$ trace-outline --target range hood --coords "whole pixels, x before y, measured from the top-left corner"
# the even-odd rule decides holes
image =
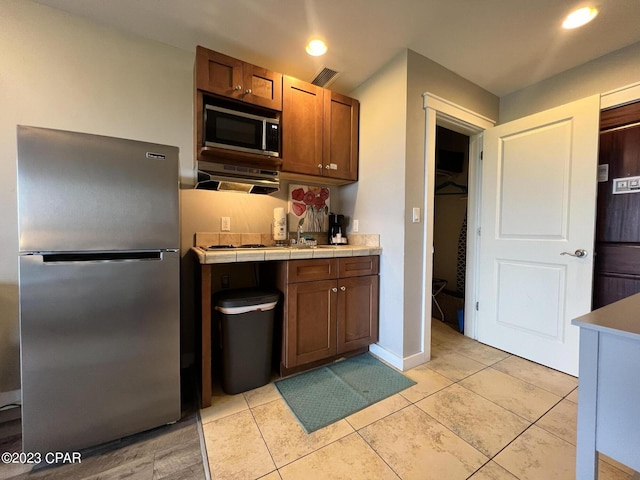
[[[257,194],[272,194],[280,190],[279,173],[276,171],[264,170],[259,168],[220,164],[206,161],[198,161],[197,182],[195,188],[200,189],[237,192]]]

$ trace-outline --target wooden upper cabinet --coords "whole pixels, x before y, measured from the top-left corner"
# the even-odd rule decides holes
[[[195,76],[197,109],[201,109],[202,95],[210,94],[281,112],[281,171],[289,174],[290,179],[303,181],[309,176],[319,177],[328,184],[339,185],[358,181],[359,101],[306,82],[244,62],[235,58],[198,46],[196,52]],[[243,164],[243,160],[253,165],[255,160],[244,158],[249,155],[235,153],[229,155],[231,163]],[[198,138],[202,138],[202,112],[198,110],[196,118]]]
[[[252,104],[279,111],[282,111],[282,74],[268,70],[264,68],[244,63],[243,68],[244,101]]]
[[[198,46],[196,50],[196,89],[278,111],[282,111],[282,75],[278,73],[242,61],[226,55]]]
[[[282,171],[313,175],[322,175],[323,165],[322,153],[323,149],[323,106],[324,90],[320,87],[285,75],[283,82],[282,141]]]
[[[285,76],[283,82],[283,100],[282,123],[283,146],[282,151],[283,171],[293,173],[320,176],[334,179],[356,181],[358,173],[358,145],[359,101],[294,78]]]
[[[359,101],[325,89],[324,102],[323,154],[324,166],[324,175],[333,178],[357,180],[358,176],[358,151]]]
[[[243,69],[244,62],[217,52],[198,46],[196,50],[196,85],[197,89],[224,96],[237,99],[242,101]]]

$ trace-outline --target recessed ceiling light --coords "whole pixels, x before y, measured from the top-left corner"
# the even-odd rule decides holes
[[[599,11],[595,8],[589,7],[584,7],[574,11],[567,16],[562,25],[566,29],[571,29],[579,27],[584,25],[588,23],[595,18]]]
[[[313,39],[308,43],[306,47],[306,51],[309,55],[316,56],[321,56],[327,52],[327,46],[323,40],[317,39]]]

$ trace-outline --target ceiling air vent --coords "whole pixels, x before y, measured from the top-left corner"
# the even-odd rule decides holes
[[[321,87],[325,87],[329,85],[339,76],[339,72],[333,70],[326,67],[323,67],[316,75],[314,79],[313,79],[311,83]]]

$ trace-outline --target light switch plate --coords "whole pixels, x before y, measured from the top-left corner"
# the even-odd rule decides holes
[[[640,179],[639,175],[634,177],[627,177],[617,178],[613,179],[613,194],[617,194],[640,193]]]
[[[230,217],[221,217],[221,231],[226,231],[226,232],[230,231]]]
[[[418,207],[414,207],[412,211],[412,219],[413,223],[419,223],[420,221],[420,208]]]

